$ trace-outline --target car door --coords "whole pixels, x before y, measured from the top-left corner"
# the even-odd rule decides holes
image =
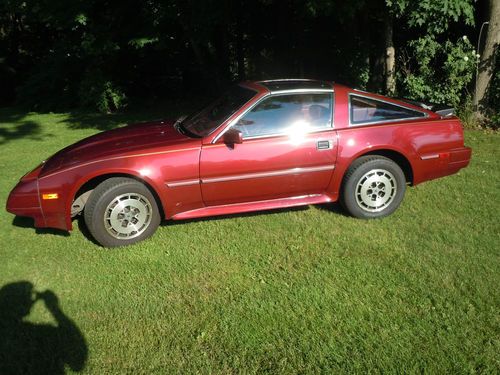
[[[241,131],[243,139],[242,143],[233,145],[225,144],[223,135],[213,143],[202,147],[200,159],[200,176],[203,201],[208,206],[256,201],[323,193],[329,183],[335,166],[337,150],[336,135],[333,129],[333,92],[295,92],[291,94],[277,94],[268,96],[258,102],[246,112],[231,122],[226,131]]]

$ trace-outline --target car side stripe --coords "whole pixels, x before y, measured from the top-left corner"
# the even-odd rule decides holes
[[[166,186],[172,188],[174,187],[187,186],[198,184],[200,183],[200,180],[198,179],[193,179],[189,180],[184,180],[168,182],[165,183]]]
[[[228,176],[221,177],[207,178],[202,179],[201,183],[213,183],[247,179],[260,178],[279,176],[292,174],[296,174],[317,172],[324,171],[332,170],[336,167],[333,165],[326,165],[324,166],[311,167],[299,168],[295,168],[283,170],[279,170],[267,172],[253,173],[243,174]]]

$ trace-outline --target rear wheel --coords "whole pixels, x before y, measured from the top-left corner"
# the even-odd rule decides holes
[[[404,173],[396,163],[385,157],[372,155],[359,158],[352,164],[345,175],[341,195],[341,203],[352,216],[360,218],[377,218],[389,215],[397,209],[403,199],[406,188],[406,181]]]
[[[127,178],[110,178],[99,185],[93,190],[85,206],[84,216],[85,222],[90,232],[97,242],[106,247],[124,246],[138,242],[152,235],[160,224],[161,218],[155,198],[145,185],[135,180]]]

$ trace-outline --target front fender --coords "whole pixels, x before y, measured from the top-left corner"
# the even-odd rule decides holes
[[[133,169],[107,165],[106,168],[99,168],[99,166],[93,165],[91,166],[84,166],[42,177],[39,180],[40,197],[44,194],[57,194],[58,199],[46,200],[42,200],[42,207],[46,221],[48,227],[52,227],[65,230],[72,230],[71,211],[71,206],[78,191],[86,184],[94,179],[106,176],[129,176],[139,180],[143,181],[153,189],[160,199],[162,206],[164,206],[164,200],[161,194],[160,186],[158,186],[157,179],[161,180],[158,175],[159,172],[151,169]]]
[[[156,194],[160,201],[165,218],[169,218],[179,211],[198,208],[202,205],[201,191],[199,185],[181,186],[173,188],[167,187],[166,181],[170,179],[181,180],[199,180],[199,147],[194,147],[164,152],[138,155],[92,162],[40,177],[40,194],[47,193],[59,193],[59,199],[43,202],[44,212],[53,218],[50,226],[67,230],[71,230],[71,206],[78,191],[88,182],[104,176],[129,176],[145,182]]]

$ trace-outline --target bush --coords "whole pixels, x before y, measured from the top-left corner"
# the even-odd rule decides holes
[[[32,110],[43,111],[58,111],[73,107],[77,105],[77,99],[75,94],[78,86],[78,80],[73,77],[81,77],[79,61],[72,56],[67,56],[61,52],[50,54],[36,65],[29,73],[21,86],[17,88],[17,93],[20,103],[27,106]]]
[[[476,52],[468,38],[464,36],[454,43],[448,40],[442,44],[428,35],[411,42],[410,46],[412,50],[410,54],[413,58],[403,62],[403,66],[399,73],[401,88],[404,96],[412,99],[442,104],[450,104],[456,107],[464,103],[463,94],[473,77],[477,57]]]
[[[80,84],[79,94],[80,104],[84,107],[97,110],[102,113],[110,113],[123,108],[126,106],[126,95],[116,86],[99,71],[88,71],[85,75]]]
[[[477,129],[481,127],[481,124],[478,118],[472,98],[470,95],[467,95],[466,98],[461,105],[458,106],[456,112],[457,116],[461,119],[464,128],[469,129]]]

